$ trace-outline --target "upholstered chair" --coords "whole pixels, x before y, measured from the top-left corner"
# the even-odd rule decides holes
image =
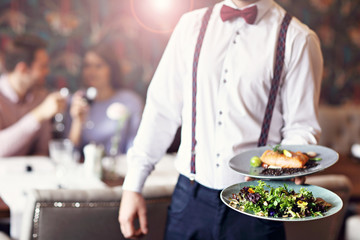
[[[113,240],[119,240],[124,239],[121,233],[118,221],[118,212],[122,191],[121,187],[95,190],[71,190],[67,189],[49,190],[33,190],[30,195],[26,210],[24,214],[21,236],[21,240],[28,240],[32,239],[45,240],[51,239],[52,240],[96,240],[100,239]],[[168,190],[156,188],[151,189],[147,188],[143,190],[146,201],[148,218],[149,234],[142,239],[162,239],[166,220],[167,208],[171,200],[172,188]]]

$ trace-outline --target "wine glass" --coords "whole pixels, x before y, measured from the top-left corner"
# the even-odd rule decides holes
[[[49,143],[49,149],[50,157],[54,163],[55,165],[55,169],[56,173],[61,185],[61,183],[70,170],[74,169],[76,165],[76,160],[74,157],[74,147],[72,143],[69,139],[52,139]]]

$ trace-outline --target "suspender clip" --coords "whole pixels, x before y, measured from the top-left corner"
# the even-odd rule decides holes
[[[190,173],[189,180],[190,178],[190,183],[193,184],[194,184],[195,180],[195,174],[194,173]]]

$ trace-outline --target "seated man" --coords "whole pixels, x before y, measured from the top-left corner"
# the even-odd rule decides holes
[[[0,157],[16,156],[23,155],[47,155],[48,151],[48,142],[51,137],[51,124],[50,119],[57,113],[63,111],[66,104],[65,99],[57,92],[48,94],[44,87],[45,78],[49,71],[48,63],[49,59],[46,49],[46,45],[44,41],[36,36],[24,35],[15,39],[9,48],[5,50],[4,57],[4,68],[6,73],[1,75],[0,80]]]

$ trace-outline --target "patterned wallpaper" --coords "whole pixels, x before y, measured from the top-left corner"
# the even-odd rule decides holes
[[[356,103],[360,103],[360,0],[306,0],[302,1],[288,0],[278,0],[277,2],[291,13],[313,29],[318,35],[321,41],[324,59],[324,73],[321,98],[322,102],[335,105],[349,102]]]
[[[164,49],[173,28],[181,15],[188,10],[203,7],[219,1],[215,0],[69,0],[48,1],[44,0],[1,0],[0,5],[0,49],[3,49],[12,37],[25,32],[35,33],[47,40],[51,59],[51,72],[47,82],[50,89],[55,89],[66,86],[74,90],[80,85],[79,74],[82,54],[88,46],[98,43],[107,44],[112,47],[125,74],[124,83],[145,97],[147,87]],[[348,102],[360,103],[360,0],[275,0],[292,14],[311,27],[319,36],[322,44],[325,66],[321,98],[321,102],[335,105]]]

